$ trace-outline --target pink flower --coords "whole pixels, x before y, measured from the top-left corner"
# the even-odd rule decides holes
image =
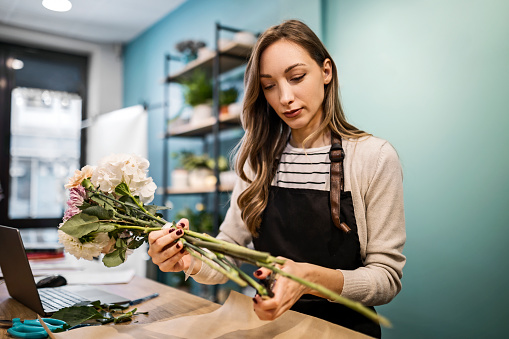
[[[68,208],[65,212],[63,220],[65,222],[73,216],[81,212],[79,208],[83,203],[86,196],[86,192],[83,186],[79,185],[79,186],[74,187],[69,190],[70,194],[70,197],[67,203]]]

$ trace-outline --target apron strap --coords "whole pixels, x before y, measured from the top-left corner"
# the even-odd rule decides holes
[[[344,149],[343,151],[341,137],[337,136],[331,131],[331,148],[329,154],[329,158],[331,162],[330,173],[330,191],[331,213],[334,225],[345,233],[349,233],[351,230],[349,226],[345,223],[340,221],[340,207],[341,193],[344,189],[344,181],[343,160],[345,156]]]

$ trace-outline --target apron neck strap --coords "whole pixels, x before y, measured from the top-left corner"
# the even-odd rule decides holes
[[[344,232],[348,234],[351,230],[345,223],[340,221],[340,207],[341,193],[344,189],[344,175],[343,162],[345,155],[342,145],[342,141],[340,136],[335,135],[335,133],[331,131],[331,148],[329,154],[329,158],[331,162],[330,171],[330,191],[331,213],[332,218],[335,226]]]

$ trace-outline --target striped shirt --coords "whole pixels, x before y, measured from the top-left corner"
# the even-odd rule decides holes
[[[316,148],[303,149],[301,148],[295,148],[288,143],[281,156],[281,159],[274,179],[272,185],[285,188],[296,188],[320,190],[328,191],[330,179],[330,161],[329,157],[330,145]]]

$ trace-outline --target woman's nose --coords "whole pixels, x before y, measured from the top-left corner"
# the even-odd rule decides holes
[[[294,95],[291,87],[287,84],[284,85],[280,86],[280,103],[284,106],[290,105],[290,104],[294,102]]]

